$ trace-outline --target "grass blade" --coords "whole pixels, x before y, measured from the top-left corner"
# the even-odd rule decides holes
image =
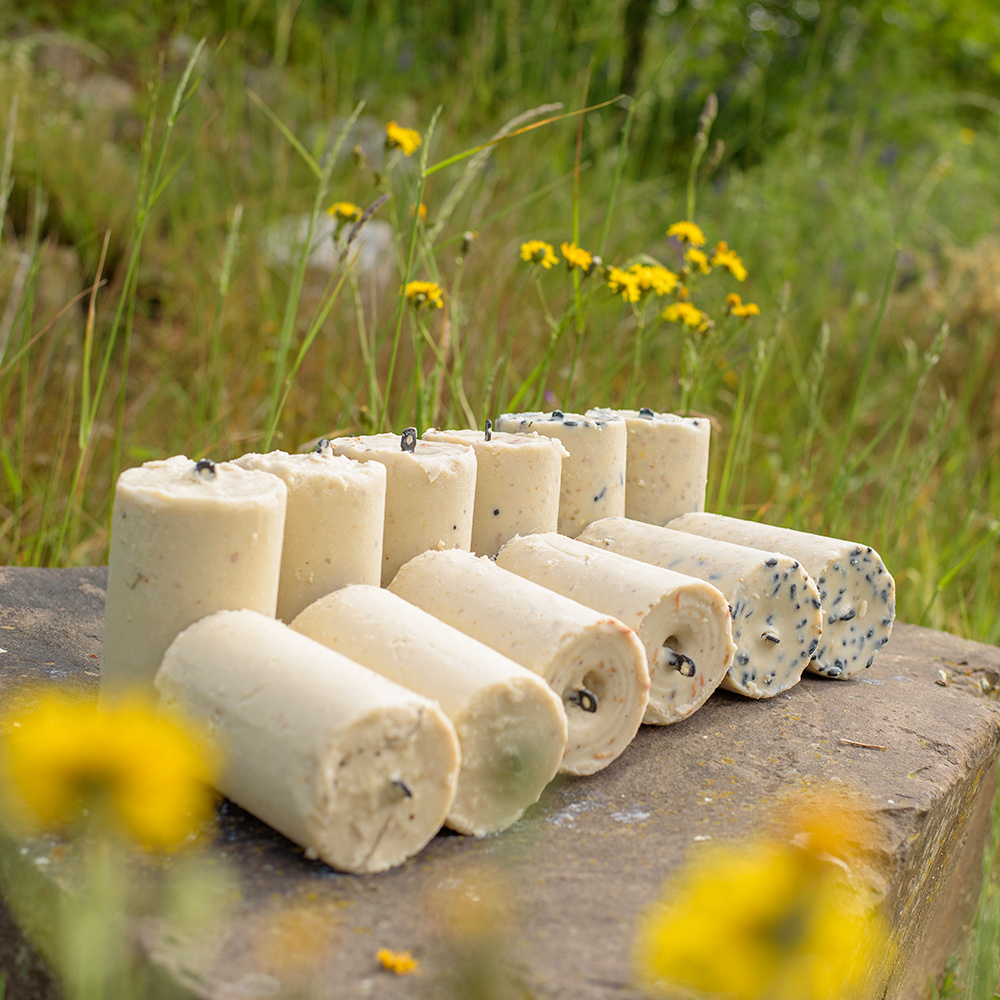
[[[279,130],[300,156],[313,173],[317,179],[321,179],[323,172],[320,166],[310,153],[294,134],[266,104],[258,95],[248,88],[246,94],[264,113]]]
[[[2,223],[6,216],[10,196],[13,190],[14,183],[13,176],[13,158],[19,102],[19,96],[16,91],[12,96],[8,112],[7,129],[4,145],[3,161],[0,165],[0,248],[3,244],[4,228]],[[0,350],[0,358],[2,358],[2,350]]]
[[[492,146],[541,127],[570,118],[583,115],[619,102],[623,95],[619,95],[611,99],[594,105],[551,117],[525,126],[507,134],[493,139],[447,158],[423,170],[422,174],[426,177]]]
[[[323,167],[316,187],[305,239],[301,248],[293,278],[286,301],[270,396],[269,409],[263,441],[263,451],[269,451],[276,433],[285,397],[286,367],[301,295],[312,247],[312,241],[317,219],[326,200],[330,177],[344,142],[361,113],[365,103],[360,102],[341,130]]]

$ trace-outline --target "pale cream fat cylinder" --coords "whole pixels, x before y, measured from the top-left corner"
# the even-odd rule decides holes
[[[333,453],[364,462],[378,462],[385,466],[387,475],[381,584],[387,586],[401,565],[417,554],[429,549],[459,548],[468,551],[471,545],[476,475],[476,458],[471,448],[443,442],[412,440],[413,451],[403,450],[401,435],[387,433],[378,435],[336,438],[330,442]]]
[[[670,724],[686,718],[699,708],[726,676],[736,650],[731,631],[729,606],[723,593],[707,582],[552,533],[514,538],[501,549],[496,561],[499,566],[594,609],[614,616],[634,629],[645,648],[651,683],[650,697],[643,721],[648,724]]]
[[[431,551],[417,557],[402,567],[390,586],[391,591],[540,675],[564,702],[568,725],[567,747],[561,770],[573,774],[591,774],[607,766],[623,752],[640,726],[648,700],[650,684],[644,649],[632,629],[616,619],[602,614],[498,567],[490,559],[458,551]]]
[[[596,418],[556,410],[549,413],[540,412],[504,414],[497,418],[495,429],[506,432],[537,433],[560,440],[570,454],[563,459],[558,528],[559,533],[575,538],[590,521],[624,514],[627,437],[624,419],[605,414]]]
[[[262,454],[247,454],[233,461],[239,467],[270,473],[283,479],[289,491],[283,538],[280,580],[276,615],[287,623],[314,600],[336,589],[354,583],[378,585],[381,576],[383,524],[385,508],[386,470],[380,463],[360,463],[335,454],[327,447],[307,454],[290,454],[279,451]]]
[[[721,687],[752,698],[770,698],[797,683],[819,643],[823,623],[817,587],[800,564],[789,556],[691,535],[668,528],[622,518],[595,522],[580,537],[581,541],[649,563],[702,579],[717,587],[727,598],[731,611],[732,636],[738,647]]]
[[[475,554],[494,556],[504,542],[516,535],[557,530],[558,523],[562,460],[568,453],[558,439],[535,434],[491,432],[489,438],[483,431],[430,429],[424,432],[422,439],[472,446],[476,457],[477,467],[471,549]]]
[[[520,665],[387,590],[356,584],[325,596],[303,611],[292,623],[292,628],[399,684],[436,701],[455,726],[461,748],[462,763],[456,795],[446,819],[447,825],[460,833],[481,836],[501,831],[516,821],[526,807],[536,801],[561,764],[567,741],[567,722],[561,701],[541,678]]]
[[[604,413],[611,413],[625,420],[627,432],[627,448],[624,516],[631,519],[662,525],[683,513],[704,511],[708,472],[710,436],[710,420],[702,417],[682,417],[645,408],[638,410],[587,410],[587,416],[595,418]]]
[[[249,608],[273,617],[276,610],[287,488],[277,477],[231,465],[177,456],[124,471],[117,481],[113,508],[101,677],[101,698],[135,688],[151,694],[153,679],[167,646],[181,630],[206,615],[225,609]]]
[[[169,647],[155,681],[164,707],[181,712],[200,729],[207,744],[222,755],[224,765],[218,787],[223,794],[334,868],[355,873],[379,872],[398,865],[419,851],[440,829],[455,793],[461,754],[454,727],[435,703],[393,683],[277,621],[250,611],[219,612],[187,628]]]
[[[809,665],[810,670],[828,677],[846,679],[858,670],[870,667],[877,652],[888,642],[895,616],[895,585],[879,554],[869,545],[712,514],[684,515],[669,525],[675,529],[734,543],[779,551],[801,562],[816,583],[824,614],[822,637]]]

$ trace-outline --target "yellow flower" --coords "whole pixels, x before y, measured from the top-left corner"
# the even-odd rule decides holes
[[[668,228],[666,235],[669,237],[674,237],[682,242],[691,244],[693,246],[701,246],[705,244],[706,240],[702,230],[694,223],[687,221],[679,221]]]
[[[183,725],[158,714],[152,704],[138,697],[123,698],[98,711],[95,705],[48,692],[13,710],[1,748],[0,771],[15,821],[32,831],[66,829],[79,825],[87,813],[113,833],[123,833],[146,848],[168,850],[178,846],[212,816],[212,798],[208,785],[213,780],[215,768],[198,750],[194,737]]]
[[[885,963],[888,936],[874,912],[863,885],[843,872],[844,865],[821,848],[837,845],[841,856],[852,810],[844,810],[841,802],[836,809],[820,810],[795,837],[794,845],[787,840],[765,839],[713,846],[699,851],[696,859],[665,888],[660,901],[643,914],[634,948],[634,964],[639,978],[652,992],[671,992],[678,984],[731,1000],[846,1000],[866,994],[867,979],[876,962]],[[719,960],[719,941],[726,941],[726,961]]]
[[[404,293],[408,301],[416,308],[426,305],[432,305],[437,308],[443,308],[443,297],[442,289],[436,283],[424,281],[411,281],[405,286]]]
[[[336,202],[327,209],[327,214],[339,221],[356,221],[362,216],[362,209],[358,206],[349,202]]]
[[[630,272],[635,274],[642,291],[651,291],[659,297],[667,295],[674,291],[678,284],[678,275],[666,268],[659,265],[648,265],[637,263],[628,268]]]
[[[760,314],[759,306],[755,303],[751,302],[743,303],[740,296],[735,293],[730,293],[727,297],[726,301],[727,305],[727,313],[740,318],[748,318],[752,316],[756,316]]]
[[[419,205],[419,218],[422,222],[426,220],[427,216],[427,206],[422,201]],[[416,209],[412,204],[410,207],[410,218],[414,216]]]
[[[550,269],[557,264],[558,260],[551,245],[541,240],[532,240],[521,244],[520,255],[522,259],[532,264],[539,263],[546,269]]]
[[[386,126],[386,145],[388,149],[399,148],[405,157],[409,157],[420,146],[422,141],[420,135],[416,130],[400,126],[394,121],[389,121]]]
[[[561,245],[561,250],[569,268],[579,267],[585,274],[589,274],[593,267],[593,255],[587,251],[570,242],[563,242]]]
[[[704,274],[708,274],[711,270],[706,253],[692,247],[687,250],[686,259],[690,267],[699,271]]]
[[[711,265],[726,267],[738,281],[743,282],[748,275],[740,257],[733,251],[729,249],[725,241],[719,241],[716,246],[715,251],[710,261]]]
[[[375,956],[383,968],[397,975],[403,975],[415,972],[419,967],[419,962],[413,958],[410,951],[394,952],[385,948],[380,948]]]
[[[616,294],[620,294],[624,301],[635,303],[639,301],[643,291],[638,277],[634,272],[615,267],[611,267],[608,273],[607,284],[611,291]]]
[[[668,306],[661,315],[666,322],[682,322],[685,326],[702,331],[707,330],[711,323],[709,316],[688,301],[679,301]]]

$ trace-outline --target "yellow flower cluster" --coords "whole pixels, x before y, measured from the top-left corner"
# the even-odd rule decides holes
[[[634,963],[639,980],[648,991],[672,996],[680,986],[731,1000],[849,1000],[866,994],[867,978],[877,962],[885,962],[888,937],[858,879],[857,860],[851,853],[865,839],[857,832],[866,821],[845,801],[834,801],[792,817],[785,837],[700,847],[694,860],[665,888],[661,900],[642,915],[634,950]],[[726,961],[719,961],[719,942],[726,941]]]
[[[405,286],[404,294],[409,303],[416,308],[426,305],[438,308],[443,308],[443,293],[441,288],[437,283],[426,281],[411,281]]]
[[[734,316],[742,318],[746,318],[759,315],[760,311],[758,305],[752,302],[743,303],[740,296],[736,293],[730,293],[727,297],[727,313]]]
[[[635,263],[627,269],[612,267],[607,271],[607,285],[612,292],[621,296],[624,301],[635,303],[641,300],[643,296],[651,292],[659,298],[670,294],[678,287],[679,276],[663,266]]]
[[[585,274],[589,274],[594,265],[593,255],[587,251],[570,242],[563,242],[560,248],[570,270],[576,267],[580,268]]]
[[[532,240],[521,244],[520,249],[521,259],[532,264],[539,264],[546,269],[550,269],[558,263],[558,259],[555,254],[552,246],[546,242],[539,240]]]
[[[740,257],[730,249],[725,241],[718,242],[711,257],[697,247],[704,244],[705,239],[699,228],[690,223],[682,222],[670,227],[667,232],[688,245],[685,255],[686,266],[685,270],[689,273],[696,271],[707,275],[713,267],[721,267],[726,269],[739,281],[744,281],[748,275]]]
[[[626,270],[616,267],[611,267],[608,272],[607,279],[607,285],[612,292],[621,296],[624,301],[634,303],[639,301],[642,296],[642,290],[638,276],[632,270]]]
[[[681,300],[668,306],[661,315],[666,322],[678,322],[690,328],[703,332],[709,328],[711,321],[708,315],[688,301]]]
[[[102,708],[57,693],[46,693],[13,709],[0,745],[0,779],[7,811],[17,825],[36,832],[78,827],[88,814],[103,832],[122,834],[148,849],[173,850],[212,817],[212,796],[208,786],[215,776],[215,766],[202,754],[192,734],[182,725],[157,713],[152,704],[140,698],[126,698]]]
[[[674,295],[677,299],[660,314],[663,320],[682,324],[691,330],[706,331],[714,325],[709,315],[691,303],[689,289],[678,274],[659,264],[638,262],[625,267],[614,266],[604,267],[599,258],[573,243],[563,242],[560,249],[569,269],[580,268],[586,276],[599,269],[609,290],[629,304],[640,303],[649,293],[659,298]],[[701,228],[692,222],[683,220],[670,225],[666,234],[685,246],[683,275],[686,279],[699,274],[708,275],[715,268],[725,269],[740,282],[746,280],[747,272],[740,257],[723,241],[718,242],[711,256],[699,247],[705,246],[706,238]],[[551,270],[558,262],[553,247],[542,240],[531,240],[520,245],[520,256],[525,261]],[[730,297],[727,301],[727,314],[744,319],[759,315],[759,306]]]
[[[390,149],[397,148],[402,152],[404,156],[409,157],[422,143],[421,136],[416,130],[400,126],[394,121],[389,121],[386,126],[386,147]]]
[[[671,225],[668,229],[666,235],[669,237],[675,238],[681,242],[695,247],[704,246],[706,239],[701,229],[695,223],[687,221],[680,221]]]
[[[739,256],[729,249],[725,241],[719,241],[716,246],[714,254],[710,262],[712,266],[727,268],[736,279],[741,282],[747,277],[747,272]]]
[[[671,294],[678,287],[679,279],[678,275],[663,266],[657,265],[633,264],[629,270],[634,274],[641,290],[646,291],[652,291],[656,296],[661,297]]]
[[[356,221],[362,216],[362,209],[358,206],[349,202],[336,202],[327,209],[327,214],[339,221],[351,222]]]
[[[690,221],[680,221],[668,227],[667,234],[685,245],[683,274],[688,278],[698,274],[708,275],[714,267],[726,270],[737,280],[743,283],[748,273],[740,257],[723,240],[717,243],[711,256],[699,248],[705,245],[706,239],[701,229]],[[688,288],[682,284],[678,286],[678,302],[668,307],[661,315],[666,322],[679,322],[690,328],[705,331],[713,325],[709,315],[690,304]],[[739,295],[731,294],[727,298],[726,314],[739,318],[747,319],[760,314],[759,307],[753,302],[743,303]]]
[[[711,270],[707,255],[700,250],[693,247],[688,249],[685,258],[687,262],[687,270],[692,271],[697,271],[703,274],[708,274]]]

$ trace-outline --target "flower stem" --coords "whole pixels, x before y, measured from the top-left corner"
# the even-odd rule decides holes
[[[401,283],[402,289],[410,282],[416,251],[420,221],[419,207],[423,202],[423,195],[428,174],[427,160],[432,136],[442,109],[440,105],[436,109],[426,132],[421,154],[420,170],[416,194],[413,204],[418,207],[414,210],[407,251],[407,256]],[[389,365],[384,387],[382,404],[379,409],[377,424],[377,430],[385,430],[393,378],[397,359],[406,302],[405,294],[401,292],[398,302]]]
[[[641,365],[645,333],[645,310],[641,309],[634,309],[637,322],[637,329],[633,353],[633,364],[628,396],[630,404],[636,407],[639,389],[639,376]]]

